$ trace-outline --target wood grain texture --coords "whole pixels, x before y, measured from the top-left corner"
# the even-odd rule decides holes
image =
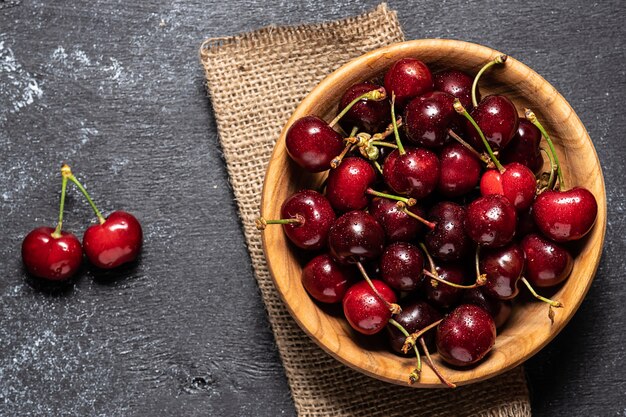
[[[296,414],[252,273],[218,145],[216,127],[203,85],[203,72],[196,56],[199,45],[205,38],[231,35],[269,25],[312,23],[347,17],[375,7],[379,0],[325,0],[290,2],[278,0],[232,0],[228,2],[145,0],[138,2],[21,0],[0,9],[0,223],[4,235],[0,247],[0,416],[131,416],[178,415],[271,416]],[[523,5],[504,0],[489,0],[477,5],[461,0],[438,2],[389,0],[389,6],[397,10],[408,39],[431,38],[462,39],[491,46],[519,59],[547,79],[571,104],[589,132],[599,154],[607,186],[607,235],[603,258],[590,291],[573,319],[550,344],[526,363],[534,416],[625,416],[626,375],[621,371],[626,354],[623,273],[626,269],[626,171],[625,120],[621,103],[626,102],[626,31],[621,0],[599,2],[528,0]],[[39,293],[26,285],[19,260],[20,239],[33,227],[55,221],[59,186],[56,170],[63,159],[74,166],[105,211],[124,207],[139,216],[148,232],[142,263],[132,274],[110,286],[97,284],[87,272],[70,293],[54,296]],[[92,219],[89,208],[71,192],[67,227],[79,234]],[[191,384],[196,376],[204,378],[208,384]],[[28,87],[34,79],[42,93]]]
[[[570,278],[553,296],[565,305],[557,311],[554,324],[550,325],[545,304],[537,302],[516,302],[510,319],[500,331],[494,348],[486,359],[472,369],[460,370],[448,367],[435,356],[435,360],[443,367],[452,382],[462,385],[488,379],[524,362],[554,338],[573,316],[588,291],[601,257],[606,225],[606,198],[601,167],[593,145],[584,127],[569,104],[551,85],[528,67],[511,57],[504,65],[490,72],[488,77],[482,78],[480,87],[483,94],[507,94],[522,114],[524,108],[534,109],[555,143],[567,183],[588,188],[595,196],[599,206],[596,224],[588,236],[578,244],[574,267]],[[292,123],[304,116],[315,115],[330,121],[336,113],[342,93],[354,84],[379,77],[394,62],[401,58],[414,57],[426,62],[433,71],[453,67],[474,74],[485,63],[501,53],[472,43],[448,40],[416,40],[393,45],[374,51],[352,61],[328,76],[300,104],[284,128],[270,161],[265,180],[261,214],[266,218],[280,218],[281,203],[296,191],[319,182],[320,175],[310,176],[294,165],[286,153],[285,136]],[[276,286],[292,315],[307,334],[334,357],[355,369],[385,381],[406,385],[407,376],[414,365],[413,358],[402,359],[378,347],[369,349],[361,343],[344,319],[321,308],[309,297],[300,281],[302,263],[279,227],[265,229],[263,239],[265,254]],[[419,383],[412,385],[418,388],[444,387],[430,368],[426,368]]]

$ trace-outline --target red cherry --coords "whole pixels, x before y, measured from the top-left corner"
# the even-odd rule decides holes
[[[438,351],[443,360],[455,366],[468,366],[481,360],[491,349],[495,343],[496,335],[496,327],[494,321],[487,311],[475,305],[465,304],[458,307],[445,317],[437,328],[436,341]]]
[[[480,185],[481,195],[500,194],[505,196],[513,205],[517,211],[525,211],[531,206],[534,200],[536,192],[536,180],[534,175],[529,168],[516,162],[504,166],[505,171],[501,173],[496,170],[487,170],[481,179]]]
[[[341,302],[352,281],[354,280],[354,273],[347,268],[336,263],[329,254],[323,254],[314,258],[303,268],[302,275],[302,282],[304,287],[313,298],[324,303],[336,303]]]
[[[533,205],[533,218],[541,233],[554,241],[561,242],[580,239],[590,231],[596,220],[598,207],[594,195],[586,189],[579,186],[567,191],[557,191],[547,190],[540,194]]]
[[[445,92],[459,99],[463,106],[470,111],[472,107],[471,90],[472,90],[473,78],[464,72],[457,70],[445,70],[434,75],[434,89],[440,91]],[[480,102],[480,94],[477,89],[477,98]]]
[[[472,247],[472,243],[465,231],[464,225],[466,217],[466,210],[464,207],[454,203],[445,201],[437,204],[429,211],[428,219],[435,224],[434,228],[425,235],[425,244],[430,254],[437,259],[444,261],[460,261],[468,255]]]
[[[429,325],[441,319],[442,315],[433,307],[425,301],[416,301],[402,308],[402,312],[395,316],[394,320],[400,324],[410,334],[418,332]],[[393,326],[387,326],[390,343],[392,348],[396,353],[404,355],[402,348],[407,337],[397,328]],[[427,344],[431,344],[434,339],[434,334],[430,332],[424,335]]]
[[[331,161],[344,150],[344,144],[342,136],[331,128],[325,121],[315,116],[306,116],[294,122],[286,134],[286,148],[289,155],[296,163],[309,172],[321,172],[329,169]]]
[[[339,212],[344,212],[363,209],[368,205],[367,189],[373,185],[377,178],[375,170],[370,163],[359,157],[349,157],[344,159],[338,167],[330,171],[327,182],[326,191],[326,195],[333,208]]]
[[[507,97],[499,95],[492,95],[483,98],[476,108],[471,111],[471,115],[482,131],[486,139],[493,149],[504,149],[512,139],[518,130],[519,118],[515,106]],[[466,120],[466,132],[470,143],[479,151],[484,150],[484,146],[481,138],[479,134],[470,122]]]
[[[424,257],[421,251],[417,247],[405,242],[396,242],[386,247],[380,259],[380,267],[382,280],[396,290],[408,292],[416,289],[422,280],[422,273],[424,266]]]
[[[134,261],[137,257],[141,249],[143,236],[141,226],[138,220],[132,215],[124,211],[115,211],[109,215],[103,223],[90,226],[85,232],[83,238],[83,246],[87,257],[92,264],[100,268],[107,269],[111,269],[126,263]]]
[[[479,183],[481,168],[481,163],[475,155],[461,144],[455,142],[445,146],[440,153],[440,174],[437,188],[440,193],[447,197],[457,197],[465,194],[471,191]]]
[[[385,74],[384,86],[390,98],[395,93],[395,103],[398,108],[403,108],[411,99],[433,90],[433,80],[432,75],[428,67],[422,62],[413,58],[403,58],[394,63]]]
[[[524,269],[525,261],[524,253],[519,245],[512,243],[504,247],[488,249],[481,252],[480,267],[480,272],[486,274],[487,279],[483,288],[485,293],[492,297],[503,300],[513,299],[518,293],[518,283]]]
[[[334,259],[343,264],[350,263],[363,262],[379,257],[383,250],[384,246],[384,230],[374,217],[362,211],[351,211],[339,217],[332,226],[329,233],[328,241],[330,252]]]
[[[513,239],[516,229],[516,214],[513,206],[505,196],[494,194],[475,199],[467,208],[465,223],[465,231],[470,238],[480,245],[487,247],[500,247],[505,245]]]
[[[22,259],[27,271],[32,275],[36,277],[52,281],[61,281],[69,279],[79,270],[82,259],[82,250],[80,242],[75,235],[67,232],[61,231],[59,237],[52,236],[56,229],[49,227],[40,227],[31,231],[24,239],[22,245]]]
[[[343,299],[343,308],[346,318],[353,329],[363,334],[370,335],[377,333],[385,327],[391,317],[391,312],[387,304],[377,296],[366,281],[360,281],[349,288]],[[372,284],[387,303],[394,303],[397,301],[395,293],[384,282],[377,280],[372,280]]]
[[[573,259],[570,253],[563,247],[555,243],[536,234],[529,234],[521,241],[521,247],[524,252],[526,261],[525,264],[526,269],[524,274],[527,279],[533,286],[540,287],[548,287],[556,285],[565,280],[571,272],[573,267]]]
[[[394,192],[407,195],[413,198],[422,199],[429,195],[435,188],[438,184],[440,171],[440,165],[439,160],[436,154],[429,150],[420,148],[412,148],[406,147],[406,153],[402,155],[398,150],[394,150],[385,160],[383,168],[383,175],[386,183]]]
[[[374,133],[379,131],[391,122],[390,115],[390,104],[389,100],[361,100],[352,106],[348,112],[341,118],[341,123],[348,132],[355,126],[367,132]],[[352,86],[345,92],[341,99],[339,109],[345,109],[351,102],[369,91],[380,89],[381,86],[370,83],[360,83]]]
[[[433,91],[412,99],[408,104],[404,112],[403,120],[408,140],[414,144],[430,148],[434,148],[441,147],[445,142],[448,136],[448,130],[453,120],[459,118],[453,107],[455,97],[449,94],[438,91]]]
[[[369,212],[384,228],[387,242],[406,241],[412,241],[422,234],[425,229],[423,223],[408,214],[399,208],[396,201],[385,198],[374,197],[369,205]],[[406,209],[412,213],[422,218],[426,215],[419,205],[415,205]]]
[[[543,166],[543,159],[540,151],[541,133],[538,128],[526,119],[520,118],[517,132],[507,147],[502,150],[500,154],[500,161],[504,164],[508,164],[512,162],[518,162],[528,167],[532,172],[537,173]]]

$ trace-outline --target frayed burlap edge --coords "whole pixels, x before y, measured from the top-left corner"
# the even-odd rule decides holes
[[[263,180],[269,158],[282,127],[297,105],[312,88],[331,72],[349,60],[374,49],[405,39],[395,13],[382,4],[374,10],[361,15],[329,23],[291,27],[267,27],[254,32],[232,37],[207,39],[202,45],[200,53],[230,180],[238,206],[255,273],[289,383],[296,408],[300,416],[405,416],[409,415],[506,417],[531,415],[527,389],[521,367],[490,380],[453,390],[419,390],[388,384],[368,377],[348,368],[332,358],[310,340],[292,319],[275,290],[264,258],[260,235],[253,225],[258,214]]]

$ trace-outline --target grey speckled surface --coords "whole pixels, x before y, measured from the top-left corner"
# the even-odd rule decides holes
[[[211,109],[203,87],[197,49],[203,38],[229,35],[271,24],[309,23],[344,17],[375,6],[377,1],[233,1],[229,2],[173,1],[42,1],[0,2],[0,227],[4,230],[0,255],[0,415],[109,415],[294,415],[294,408],[250,267],[219,148]],[[392,1],[409,39],[425,37],[457,38],[481,43],[509,53],[534,68],[565,96],[587,127],[603,164],[609,202],[609,219],[604,259],[589,295],[568,327],[527,365],[535,415],[626,415],[626,379],[623,374],[625,317],[623,276],[626,228],[624,184],[626,149],[622,139],[626,126],[622,108],[626,97],[624,6],[619,2],[525,2],[523,6],[499,0],[474,3],[444,0],[437,2]],[[59,182],[59,162],[69,161],[105,211],[124,208],[136,214],[144,224],[146,243],[141,264],[112,283],[95,282],[88,270],[70,292],[53,295],[38,292],[25,283],[19,256],[20,241],[32,227],[56,222]],[[80,234],[92,217],[87,205],[72,192],[68,201],[66,228]]]

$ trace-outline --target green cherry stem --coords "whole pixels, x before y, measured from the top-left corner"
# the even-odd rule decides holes
[[[503,54],[498,56],[483,66],[474,79],[472,86],[471,92],[472,102],[475,108],[478,104],[476,96],[476,91],[478,82],[483,73],[493,66],[497,64],[502,64],[507,61],[508,56]]]
[[[423,351],[426,357],[426,360],[430,367],[437,376],[441,382],[450,388],[456,388],[456,385],[445,378],[443,375],[435,365],[431,357],[423,337],[419,337],[419,341]]]
[[[436,224],[429,221],[414,213],[407,209],[405,204],[404,203],[399,201],[397,205],[399,209],[410,217],[411,217],[417,220],[426,226],[431,230],[435,228]]]
[[[375,295],[385,304],[392,314],[398,314],[402,311],[400,306],[397,304],[388,302],[379,292],[375,287],[373,283],[368,275],[361,262],[357,262],[356,264],[361,274],[372,290]]]
[[[419,331],[411,334],[407,337],[403,346],[402,350],[405,354],[408,353],[408,350],[415,346],[417,340],[421,337],[427,332],[441,323],[444,319],[439,319],[441,320],[436,321],[425,327]]]
[[[387,96],[383,87],[377,89],[369,91],[356,98],[349,103],[329,124],[330,128],[334,127],[345,114],[358,102],[362,100],[368,100],[379,101],[384,100]]]
[[[369,144],[376,146],[387,147],[391,148],[398,149],[397,145],[391,143],[379,141],[370,141]]]
[[[61,237],[61,234],[63,222],[64,207],[66,194],[67,183],[68,179],[66,175],[63,174],[64,170],[67,165],[63,165],[61,169],[62,175],[62,182],[60,203],[59,214],[59,218],[58,223],[54,231],[51,236],[56,239]]]
[[[527,280],[525,277],[521,277],[521,280],[526,286],[533,296],[534,297],[544,302],[549,304],[552,307],[558,308],[562,308],[563,304],[559,301],[555,301],[542,296],[538,294]]]
[[[413,198],[408,198],[389,194],[377,191],[370,188],[368,188],[365,193],[375,196],[389,199],[402,202],[403,203],[410,207],[415,205],[417,203],[415,199]]]
[[[70,167],[66,164],[64,164],[61,169],[62,175],[72,182],[76,185],[87,200],[92,208],[100,223],[103,224],[106,220],[96,206],[94,202],[87,191],[81,183],[76,178],[71,171]]]
[[[405,155],[405,150],[401,142],[400,137],[398,130],[398,126],[395,114],[395,93],[392,92],[391,113],[393,129],[396,140],[397,148],[398,146],[398,151],[400,155]]]
[[[255,220],[255,225],[258,230],[264,230],[268,224],[282,224],[280,225],[293,224],[302,225],[305,221],[301,215],[297,214],[295,218],[283,219],[274,219],[270,220],[260,217]]]
[[[452,287],[460,289],[471,289],[476,288],[485,284],[487,279],[482,275],[476,280],[474,284],[468,285],[463,285],[450,282],[442,279],[437,275],[433,274],[429,271],[423,268],[423,274],[428,277],[437,282]]]
[[[472,117],[462,105],[458,99],[455,99],[454,104],[454,108],[456,112],[464,116],[473,126],[478,132],[489,155],[489,156],[501,174],[504,172],[504,168],[498,160],[494,154],[491,147],[485,137],[482,131],[478,125]]]
[[[421,359],[417,346],[414,345],[413,348],[415,352],[416,356],[416,368],[410,373],[409,378],[409,384],[411,385],[415,383],[420,380],[422,366]],[[407,339],[410,335],[406,329],[398,322],[391,318],[389,319],[389,323],[398,329]]]
[[[552,156],[550,152],[544,148],[542,146],[540,149],[547,157],[550,162],[550,174],[548,182],[546,189],[553,189],[556,180],[555,173],[557,169]]]
[[[533,124],[538,128],[548,144],[548,145],[553,156],[555,165],[556,165],[559,182],[558,186],[559,190],[565,188],[565,184],[561,168],[557,154],[552,141],[548,134],[542,125],[538,120],[534,112],[526,107],[525,112],[525,117]]]
[[[434,275],[438,277],[440,277],[439,276],[436,270],[436,266],[433,259],[430,254],[427,248],[423,242],[418,243],[420,247],[424,252],[426,256],[430,266],[431,270],[430,272]]]

